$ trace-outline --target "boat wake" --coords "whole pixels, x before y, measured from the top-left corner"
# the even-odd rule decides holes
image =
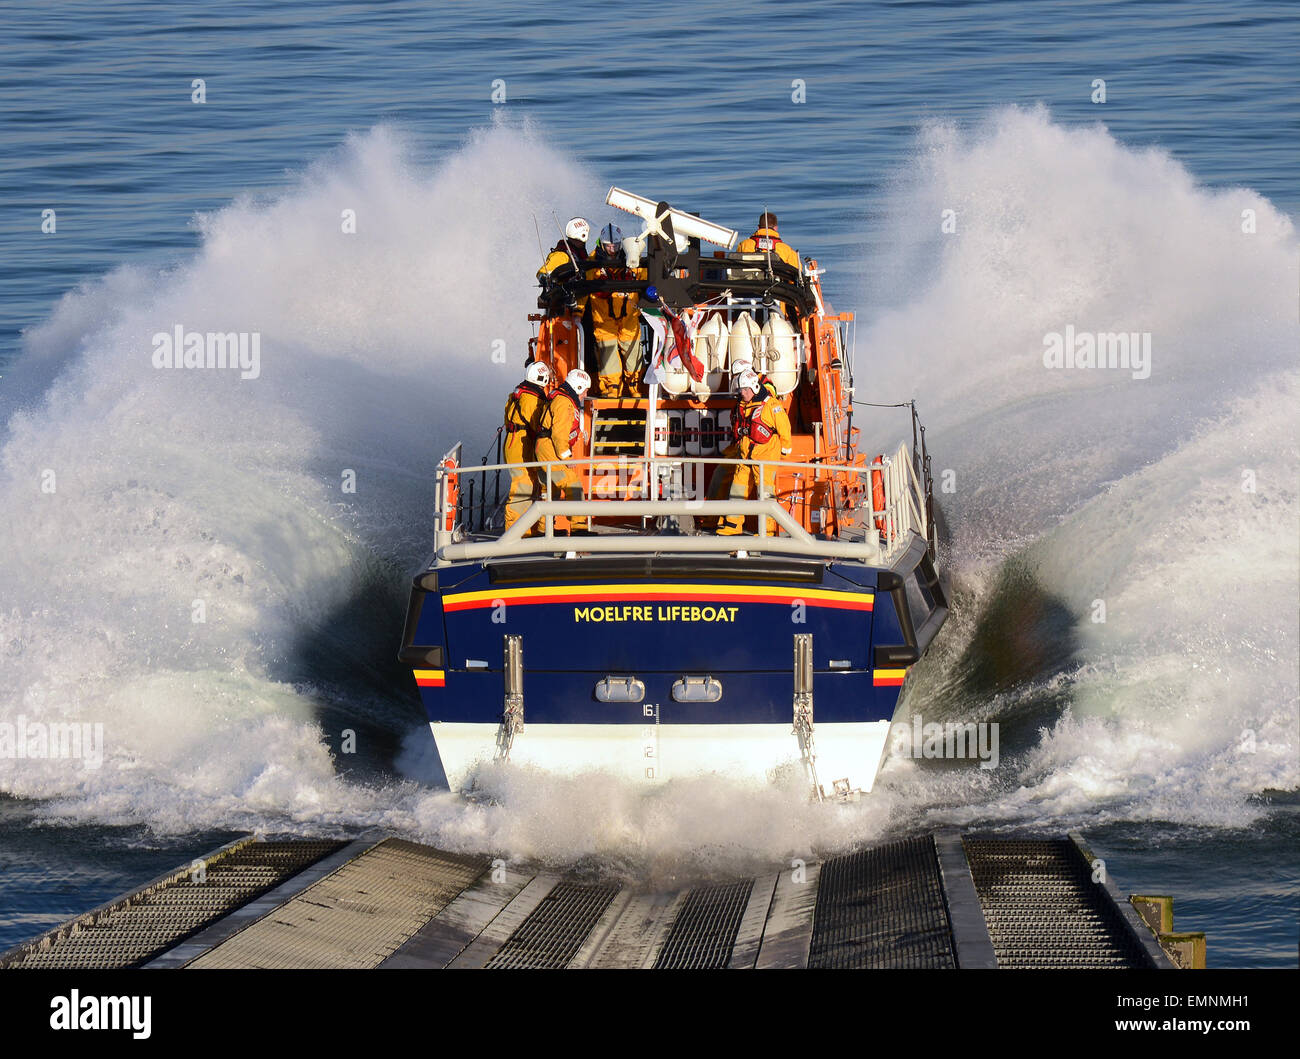
[[[882,260],[868,304],[885,305],[862,331],[858,360],[880,364],[886,391],[925,394],[932,449],[948,459],[935,473],[951,534],[948,563],[956,588],[955,619],[908,696],[915,711],[1001,722],[1006,770],[976,779],[987,791],[957,789],[949,809],[939,789],[930,812],[956,822],[1074,824],[1114,819],[1241,825],[1260,812],[1247,799],[1265,789],[1298,786],[1297,613],[1300,455],[1294,413],[1300,391],[1293,295],[1298,280],[1294,224],[1253,191],[1203,189],[1166,153],[1127,149],[1100,128],[1064,129],[1039,110],[1007,109],[968,132],[937,124],[922,134],[915,162],[886,208],[895,255]],[[1145,367],[1048,367],[1057,335],[1146,335],[1151,358]],[[941,232],[942,210],[955,210],[956,232]]]
[[[537,263],[532,214],[546,235],[551,205],[588,213],[603,186],[528,130],[497,125],[432,164],[391,128],[359,135],[271,200],[242,200],[199,220],[201,244],[191,258],[160,272],[129,265],[63,298],[5,381],[0,458],[0,723],[102,723],[103,764],[0,756],[0,792],[35,803],[40,820],[148,825],[162,834],[221,828],[318,833],[381,825],[448,848],[493,849],[506,856],[707,877],[942,822],[1058,826],[1104,818],[1245,824],[1253,791],[1297,787],[1297,441],[1294,427],[1296,236],[1290,221],[1249,190],[1207,191],[1163,153],[1126,149],[1100,128],[1060,128],[1042,111],[1009,110],[972,129],[928,128],[886,207],[868,291],[838,293],[838,303],[871,308],[859,319],[858,396],[922,394],[945,508],[957,606],[945,634],[917,671],[905,705],[930,717],[998,721],[1004,741],[998,770],[892,756],[871,799],[849,806],[809,806],[801,790],[755,789],[708,777],[648,792],[598,776],[569,779],[518,771],[483,777],[484,801],[429,790],[429,731],[393,657],[409,570],[424,557],[434,460],[453,437],[489,437],[519,363],[494,351],[521,349]],[[261,373],[154,368],[152,336],[174,330],[260,333]],[[1076,331],[1150,333],[1150,378],[1129,371],[1044,368],[1044,335]],[[956,232],[940,232],[942,210],[955,210]],[[342,211],[355,210],[356,234],[341,230]],[[1242,233],[1242,210],[1254,210],[1255,232]]]

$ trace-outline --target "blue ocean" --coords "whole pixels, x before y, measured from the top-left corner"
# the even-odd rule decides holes
[[[1300,903],[1300,329],[1299,325],[1300,13],[1293,3],[740,1],[721,11],[675,0],[628,9],[596,4],[66,2],[0,5],[0,726],[74,722],[103,733],[97,760],[0,756],[0,950],[244,833],[348,836],[375,826],[447,848],[481,850],[657,885],[735,876],[793,856],[822,856],[937,827],[1085,835],[1123,891],[1173,894],[1177,929],[1206,931],[1211,967],[1296,967]],[[916,398],[935,462],[954,615],[910,681],[899,714],[1000,723],[1000,767],[891,756],[871,797],[839,807],[708,778],[643,792],[599,775],[564,779],[516,771],[472,801],[431,785],[430,736],[408,672],[395,663],[409,577],[431,548],[434,462],[461,438],[471,460],[488,451],[525,352],[540,252],[570,215],[617,222],[602,200],[614,184],[748,233],[764,208],[778,214],[783,238],[820,262],[834,307],[856,312],[856,398],[880,404]],[[155,370],[150,336],[177,328],[261,334],[257,374]],[[1150,373],[1044,370],[1044,336],[1069,328],[1150,335]],[[894,445],[911,427],[888,409],[861,409],[864,442]]]

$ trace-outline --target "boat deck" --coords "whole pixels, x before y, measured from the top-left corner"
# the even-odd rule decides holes
[[[755,878],[702,883],[681,890],[656,892],[453,852],[378,834],[347,842],[239,840],[0,956],[0,967],[80,969],[125,968],[1146,968],[1176,966],[1106,873],[1094,882],[1093,858],[1080,836],[1008,838],[942,832],[907,838],[815,863],[786,865]]]

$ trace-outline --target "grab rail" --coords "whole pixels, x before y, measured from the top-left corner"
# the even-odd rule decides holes
[[[757,532],[725,536],[663,534],[657,546],[642,531],[616,531],[583,537],[582,552],[702,551],[727,552],[746,549],[792,554],[852,557],[875,562],[886,560],[917,537],[929,542],[930,530],[925,491],[905,442],[891,456],[860,465],[688,456],[576,457],[565,460],[455,467],[452,452],[439,463],[435,493],[436,552],[443,561],[556,551],[555,517],[629,518],[758,516]],[[493,535],[488,528],[505,506],[500,499],[488,509],[487,475],[511,474],[522,468],[536,470],[542,486],[542,499],[533,499],[510,529]],[[706,467],[747,466],[755,469],[758,496],[755,500],[705,499],[703,487]],[[554,468],[590,467],[597,482],[603,481],[596,468],[609,468],[618,474],[610,498],[603,483],[592,488],[599,495],[577,500],[552,500]],[[832,485],[821,511],[835,510],[841,529],[839,537],[813,536],[793,513],[795,503],[810,504],[813,487],[822,482]],[[767,487],[764,471],[804,472],[787,505]],[[885,495],[885,505],[877,510],[872,503],[872,472],[879,472]],[[479,498],[477,530],[462,517],[466,511],[473,515],[475,497]],[[767,534],[768,517],[777,525],[777,536]],[[523,536],[540,524],[541,536]]]

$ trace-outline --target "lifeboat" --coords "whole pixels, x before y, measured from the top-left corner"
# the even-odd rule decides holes
[[[545,489],[552,465],[530,464],[539,486],[523,515],[504,529],[504,503],[515,466],[467,463],[458,444],[438,467],[431,558],[414,576],[399,658],[413,673],[449,788],[468,791],[487,765],[529,765],[568,774],[606,772],[645,786],[716,772],[744,783],[794,782],[818,798],[857,798],[873,789],[908,673],[935,639],[949,611],[936,548],[930,456],[914,404],[897,447],[875,458],[862,451],[854,418],[853,314],[831,309],[815,258],[792,267],[773,255],[736,253],[738,231],[614,187],[605,201],[641,220],[641,234],[623,241],[627,268],[615,279],[575,275],[544,291],[521,362],[541,359],[558,379],[575,367],[595,375],[591,336],[579,307],[591,293],[634,292],[641,296],[644,376],[635,396],[583,399],[580,435],[566,464],[584,484],[580,501]],[[733,445],[738,400],[730,380],[743,363],[766,376],[791,425],[791,453],[764,465],[742,460]],[[565,528],[574,516],[587,519],[588,534],[570,538]],[[712,531],[725,521],[743,521],[743,532],[724,537]],[[873,438],[889,427],[880,418],[871,423]]]

